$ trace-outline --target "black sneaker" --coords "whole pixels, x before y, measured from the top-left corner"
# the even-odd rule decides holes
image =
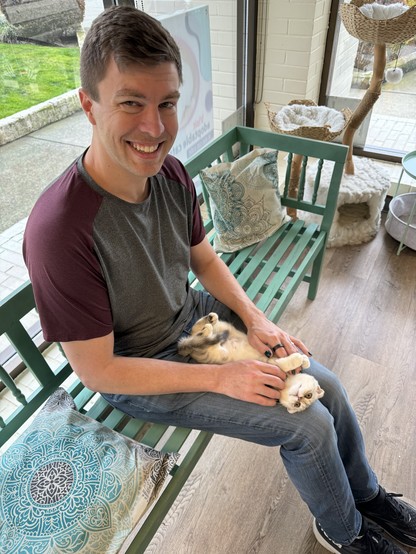
[[[385,537],[383,537],[376,526],[368,522],[363,518],[363,522],[361,530],[361,535],[349,545],[340,545],[329,538],[314,518],[313,527],[314,534],[317,540],[325,549],[334,554],[342,553],[349,554],[406,554],[406,552],[393,543],[388,541]]]
[[[388,493],[380,486],[379,494],[376,498],[368,502],[357,504],[357,509],[367,518],[371,521],[377,524],[394,539],[409,547],[416,547],[416,509],[402,500],[397,500],[397,498],[403,495],[394,493]]]

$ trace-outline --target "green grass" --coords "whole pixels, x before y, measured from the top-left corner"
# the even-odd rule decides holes
[[[38,46],[26,44],[12,44],[0,43],[0,118],[8,116],[62,94],[79,86],[79,48],[70,48]]]

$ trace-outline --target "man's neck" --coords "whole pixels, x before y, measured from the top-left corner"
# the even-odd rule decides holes
[[[149,183],[148,179],[142,179],[138,176],[135,176],[121,170],[114,170],[113,166],[107,168],[105,163],[96,163],[90,146],[83,159],[83,165],[86,171],[95,182],[102,188],[113,195],[127,202],[134,203],[139,203],[145,201],[149,194]]]

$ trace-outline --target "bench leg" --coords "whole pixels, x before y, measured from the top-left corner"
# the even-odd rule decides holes
[[[312,267],[310,284],[309,285],[308,292],[307,296],[309,300],[314,300],[317,294],[319,283],[324,257],[324,249],[322,249],[313,263]]]

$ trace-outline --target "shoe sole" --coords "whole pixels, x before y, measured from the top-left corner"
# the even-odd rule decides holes
[[[340,551],[335,549],[332,545],[325,540],[325,539],[320,533],[317,528],[315,517],[313,520],[313,532],[316,539],[319,544],[325,548],[325,549],[333,554],[340,554]]]

